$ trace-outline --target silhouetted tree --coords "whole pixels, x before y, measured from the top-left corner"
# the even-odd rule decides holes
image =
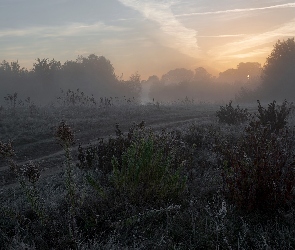
[[[262,67],[261,69],[261,64],[256,62],[248,62],[244,63],[242,62],[238,64],[236,69],[229,69],[223,72],[219,73],[218,81],[221,82],[225,82],[235,84],[242,84],[249,83],[252,85],[256,85],[259,81],[261,75]]]
[[[282,100],[286,98],[287,100],[294,99],[295,83],[295,43],[294,38],[290,38],[281,42],[280,40],[275,44],[273,49],[271,53],[266,60],[266,62],[263,68],[262,81],[261,95],[266,98],[271,99]]]
[[[139,73],[137,72],[133,74],[130,77],[128,81],[123,81],[123,85],[125,87],[125,86],[128,88],[125,88],[125,95],[127,97],[131,100],[131,99],[137,102],[139,102],[142,87],[141,84],[141,77]]]
[[[193,80],[193,81],[200,82],[207,82],[212,81],[214,77],[209,73],[208,74],[207,70],[202,67],[199,67],[195,69],[195,74]]]
[[[187,82],[191,81],[194,76],[194,73],[190,70],[183,68],[176,68],[178,69],[171,70],[162,76],[161,81],[166,84],[177,84],[183,82]]]

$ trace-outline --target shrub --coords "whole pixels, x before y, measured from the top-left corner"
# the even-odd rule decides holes
[[[180,172],[181,171],[180,166],[176,169],[172,168],[173,157],[175,157],[171,151],[166,157],[163,148],[157,148],[152,135],[145,139],[141,139],[133,143],[122,156],[122,162],[121,166],[115,157],[113,159],[113,174],[112,178],[115,188],[121,193],[128,196],[129,200],[136,203],[159,202],[168,201],[178,199],[183,192],[185,187],[185,179]]]
[[[266,109],[262,107],[260,102],[261,101],[257,100],[258,104],[258,112],[257,116],[261,124],[265,126],[270,126],[270,130],[278,132],[277,131],[284,128],[287,124],[287,119],[289,114],[290,114],[292,102],[290,105],[285,99],[281,106],[277,105],[276,106],[276,101],[271,102],[273,103],[268,104],[268,108]]]
[[[13,146],[11,141],[4,143],[0,141],[0,158],[6,159],[9,165],[11,172],[17,176],[20,185],[24,193],[27,200],[31,206],[32,209],[37,215],[40,219],[40,223],[41,222],[43,226],[46,222],[46,217],[45,208],[43,203],[40,197],[38,187],[37,189],[36,183],[38,182],[40,175],[40,170],[38,164],[31,161],[25,164],[21,167],[17,165],[13,158],[15,154]]]
[[[264,126],[258,121],[245,128],[245,136],[235,145],[231,145],[228,143],[220,143],[219,150],[222,154],[223,176],[225,192],[228,198],[238,207],[249,211],[254,210],[270,210],[289,205],[294,199],[293,190],[295,182],[295,175],[294,171],[295,159],[292,153],[293,149],[290,134],[287,128],[277,133],[271,133],[269,126]]]
[[[79,148],[79,153],[78,157],[79,161],[78,166],[85,170],[87,182],[102,195],[103,186],[111,186],[116,190],[117,194],[126,197],[133,203],[137,204],[150,201],[156,203],[163,202],[179,198],[185,187],[185,179],[182,174],[183,170],[190,161],[190,154],[188,149],[181,139],[177,132],[167,132],[164,130],[160,133],[155,133],[150,130],[145,128],[144,122],[132,126],[127,134],[123,134],[120,130],[117,124],[116,131],[117,136],[106,140],[101,139],[97,146],[90,146],[85,149],[81,146]]]
[[[230,125],[239,124],[246,121],[248,118],[248,114],[249,116],[247,109],[241,109],[238,104],[236,108],[235,109],[232,105],[232,101],[230,101],[228,105],[227,103],[226,106],[220,106],[220,110],[216,112],[216,115],[219,120],[219,122],[228,124]]]

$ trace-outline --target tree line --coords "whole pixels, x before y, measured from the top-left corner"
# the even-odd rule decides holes
[[[30,97],[38,102],[47,102],[57,97],[60,93],[60,89],[80,89],[88,95],[94,94],[96,98],[105,97],[118,97],[131,98],[137,102],[141,100],[142,90],[147,92],[149,101],[174,101],[178,100],[211,101],[230,100],[235,96],[238,101],[249,102],[259,100],[291,100],[295,99],[293,94],[295,90],[295,45],[294,38],[290,38],[284,41],[277,41],[270,55],[266,58],[266,62],[263,67],[257,62],[239,63],[236,69],[229,69],[220,73],[218,77],[213,76],[200,66],[194,71],[182,68],[171,70],[160,78],[154,75],[143,81],[138,73],[132,74],[127,82],[116,75],[112,63],[104,57],[92,54],[87,57],[80,56],[74,61],[67,61],[62,65],[60,61],[37,58],[31,70],[21,68],[18,61],[10,63],[4,60],[0,65],[0,92],[2,96],[8,93],[18,93],[24,97]]]
[[[136,73],[131,76],[129,80],[125,81],[116,76],[111,62],[104,57],[92,54],[87,57],[80,56],[74,61],[67,61],[63,64],[55,59],[49,60],[48,58],[42,59],[38,58],[34,64],[32,69],[21,68],[18,62],[8,62],[4,60],[0,65],[0,91],[1,95],[17,92],[21,96],[26,97],[30,97],[40,103],[45,103],[51,101],[59,95],[61,91],[69,89],[73,90],[77,89],[81,89],[84,93],[89,95],[94,94],[96,98],[103,97],[115,97],[115,96],[128,98],[139,99],[141,88],[140,81],[141,83],[140,75]]]

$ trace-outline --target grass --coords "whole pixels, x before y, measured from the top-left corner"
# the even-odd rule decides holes
[[[226,142],[233,147],[238,140],[244,143],[248,123],[233,126],[217,123],[214,114],[218,107],[209,107],[207,112],[203,106],[192,105],[191,107],[175,106],[150,107],[144,106],[129,107],[123,114],[119,107],[111,107],[107,110],[80,107],[73,111],[73,108],[39,108],[39,115],[26,113],[19,109],[12,115],[9,110],[1,111],[1,128],[2,156],[12,158],[10,144],[4,144],[14,135],[12,145],[15,152],[14,160],[18,164],[34,171],[27,171],[25,177],[36,172],[33,164],[29,165],[21,163],[29,158],[37,159],[49,153],[54,153],[60,150],[54,137],[57,127],[59,141],[63,148],[59,161],[54,164],[54,168],[60,170],[47,175],[44,170],[46,161],[40,161],[41,174],[39,179],[34,178],[26,182],[34,191],[31,201],[16,184],[10,188],[4,182],[1,190],[0,249],[250,249],[293,249],[295,245],[295,210],[292,202],[285,206],[278,206],[268,212],[258,209],[248,210],[238,205],[228,195],[223,176],[224,172],[223,160],[227,155],[216,149]],[[203,123],[197,121],[175,126],[165,123],[171,128],[163,130],[156,126],[152,129],[148,128],[149,124],[156,124],[163,120],[173,121],[177,117],[185,118],[202,116]],[[139,122],[145,117],[146,124],[131,125],[123,122],[127,118],[133,119],[137,113]],[[33,152],[43,143],[50,146],[48,151]],[[87,143],[96,137],[106,136],[117,129],[117,134]],[[72,147],[73,137],[69,137],[70,132],[75,132],[76,146]],[[28,135],[27,129],[23,126],[27,121],[30,125],[31,131]],[[42,214],[46,215],[46,223],[42,223]],[[294,123],[290,115],[289,128]],[[42,207],[35,203],[37,196]],[[4,167],[6,159],[1,159]],[[117,121],[121,126],[114,127]],[[15,182],[12,176],[10,184]]]

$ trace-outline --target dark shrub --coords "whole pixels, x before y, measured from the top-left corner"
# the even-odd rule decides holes
[[[232,105],[232,101],[230,101],[228,105],[227,103],[226,106],[220,106],[220,110],[216,112],[216,115],[219,120],[219,122],[228,124],[230,125],[239,124],[246,121],[248,118],[248,113],[247,109],[241,109],[238,104],[236,108],[235,109]]]
[[[115,157],[113,159],[113,169],[112,180],[114,185],[117,190],[131,201],[137,204],[150,202],[155,203],[178,200],[183,193],[185,186],[185,179],[181,174],[181,164],[174,170],[173,165],[174,158],[177,157],[173,152],[165,153],[165,149],[161,147],[157,147],[152,134],[147,138],[141,139],[133,143],[122,156],[122,164],[120,165]]]
[[[126,198],[133,204],[141,204],[149,202],[156,204],[179,199],[185,188],[185,178],[183,174],[186,166],[190,160],[190,156],[189,151],[185,143],[181,140],[180,135],[176,132],[168,132],[164,131],[157,133],[145,128],[143,121],[142,123],[132,126],[127,134],[123,134],[120,130],[118,124],[116,127],[116,137],[110,138],[106,140],[101,139],[97,145],[86,148],[79,147],[79,167],[85,169],[88,174],[87,180],[91,186],[101,193],[103,186],[112,186],[116,191],[117,195]]]
[[[264,126],[258,121],[253,123],[245,129],[245,134],[235,146],[228,143],[220,143],[219,150],[222,154],[223,178],[225,191],[228,198],[238,207],[249,211],[254,210],[270,210],[289,205],[294,199],[293,190],[295,182],[295,176],[294,171],[295,161],[291,137],[291,133],[286,128],[276,133],[271,133],[269,126]]]
[[[284,128],[287,124],[287,119],[289,114],[290,114],[292,102],[290,105],[285,99],[281,106],[277,105],[276,106],[276,101],[271,102],[273,103],[268,104],[268,108],[266,109],[262,107],[260,102],[261,101],[257,100],[258,104],[258,112],[257,116],[260,122],[263,126],[269,126],[271,131],[277,131]]]

